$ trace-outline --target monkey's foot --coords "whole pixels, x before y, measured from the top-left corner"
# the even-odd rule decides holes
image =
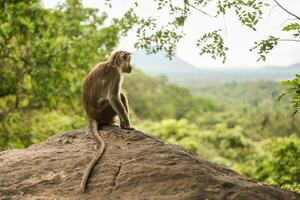
[[[125,128],[121,128],[123,129],[128,130],[137,130],[133,127],[129,127]]]

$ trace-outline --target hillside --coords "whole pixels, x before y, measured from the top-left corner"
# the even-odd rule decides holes
[[[190,64],[176,56],[171,60],[168,59],[163,52],[159,52],[156,54],[152,54],[148,55],[144,50],[140,50],[133,53],[133,57],[132,61],[135,67],[139,68],[146,73],[152,75],[163,75],[167,77],[171,82],[176,83],[183,85],[199,84],[204,83],[224,83],[236,81],[240,82],[249,81],[256,81],[260,80],[269,81],[280,81],[290,79],[294,77],[296,73],[300,73],[300,68],[298,63],[292,66],[278,67],[273,67],[271,66],[259,69],[243,68],[243,65],[239,68],[234,68],[214,70],[204,66],[194,66]]]
[[[210,199],[234,199],[277,200],[285,199],[294,200],[299,199],[299,195],[260,183],[254,180],[243,177],[235,172],[208,162],[196,155],[178,146],[164,143],[139,131],[128,131],[117,128],[107,128],[99,132],[106,142],[107,148],[101,160],[96,166],[88,183],[87,192],[83,194],[78,194],[77,190],[84,171],[94,152],[95,143],[86,129],[69,132],[49,138],[47,141],[32,146],[24,150],[9,150],[0,153],[0,199],[83,199],[166,199],[178,200],[187,199],[191,200]]]

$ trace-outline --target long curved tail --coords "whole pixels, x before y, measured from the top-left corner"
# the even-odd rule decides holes
[[[97,162],[101,157],[102,156],[105,149],[105,143],[101,137],[98,133],[97,128],[97,122],[93,119],[89,118],[89,125],[90,131],[93,136],[96,140],[100,147],[96,152],[93,158],[88,165],[87,169],[85,171],[82,179],[81,182],[79,190],[80,193],[84,193],[85,191],[87,182],[91,172],[93,168]]]

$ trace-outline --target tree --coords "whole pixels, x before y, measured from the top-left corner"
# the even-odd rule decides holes
[[[81,87],[81,81],[88,68],[109,54],[118,43],[119,31],[118,27],[114,24],[105,27],[103,24],[107,17],[105,14],[98,15],[98,9],[84,8],[79,0],[67,0],[66,3],[53,10],[45,9],[41,6],[39,0],[21,1],[3,1],[0,4],[0,99],[3,103],[0,113],[2,118],[11,112],[29,108],[54,107],[60,103],[70,103],[71,99],[78,98]]]
[[[9,0],[0,2],[0,129],[0,149],[12,147],[22,148],[41,140],[64,129],[77,128],[82,120],[75,116],[76,111],[83,117],[80,102],[82,80],[89,68],[109,55],[118,42],[121,33],[118,27],[118,19],[109,25],[105,25],[107,14],[99,14],[97,9],[83,7],[80,0],[68,0],[63,4],[54,9],[46,9],[42,7],[39,0]]]
[[[161,50],[165,51],[167,57],[171,58],[175,55],[176,45],[184,36],[184,27],[185,23],[191,15],[191,12],[194,10],[212,18],[221,18],[229,12],[233,11],[241,23],[246,27],[256,31],[256,26],[263,16],[263,8],[272,6],[262,0],[239,0],[235,1],[221,0],[184,0],[179,2],[174,0],[154,0],[155,4],[159,12],[167,12],[170,17],[169,21],[161,25],[161,20],[152,16],[148,18],[139,18],[133,9],[139,7],[139,1],[132,0],[133,6],[124,15],[122,21],[124,25],[122,29],[127,30],[131,28],[136,30],[137,39],[134,45],[137,48],[143,48],[149,53],[155,53]],[[267,39],[255,42],[254,46],[249,51],[257,51],[258,57],[258,61],[265,61],[268,53],[280,42],[295,42],[300,43],[300,17],[286,9],[278,0],[272,0],[273,4],[272,12],[274,7],[278,7],[291,16],[293,18],[284,20],[282,31],[290,34],[290,38],[281,38],[277,36],[270,35]],[[226,54],[228,50],[224,38],[224,34],[226,27],[220,27],[219,29],[206,33],[199,38],[195,43],[199,49],[199,55],[208,54],[214,59],[221,59],[223,63],[226,61]],[[298,110],[300,103],[300,96],[290,90],[288,91],[293,94],[293,102],[298,102],[297,105],[293,103],[294,114]],[[208,7],[214,7],[215,13],[211,15],[204,10]],[[299,88],[300,86],[297,80],[289,83],[294,87]],[[112,0],[105,0],[111,6],[113,2]]]
[[[298,111],[300,107],[300,76],[298,73],[295,78],[296,79],[284,81],[283,80],[282,84],[284,87],[288,87],[288,89],[287,89],[279,96],[279,100],[283,97],[287,95],[290,95],[291,97],[291,105],[293,113],[294,114],[296,114]]]

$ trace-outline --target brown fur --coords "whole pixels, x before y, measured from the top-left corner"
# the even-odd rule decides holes
[[[84,82],[83,89],[83,105],[86,111],[88,117],[90,132],[100,146],[100,149],[89,164],[87,169],[83,177],[80,187],[80,192],[84,192],[89,175],[92,169],[102,155],[105,149],[105,143],[96,130],[103,125],[110,125],[115,123],[115,118],[118,114],[120,121],[120,128],[131,129],[130,125],[128,112],[129,110],[126,96],[121,92],[122,76],[123,73],[130,73],[132,69],[130,62],[130,53],[123,51],[117,51],[112,55],[108,61],[97,64],[88,74]]]

